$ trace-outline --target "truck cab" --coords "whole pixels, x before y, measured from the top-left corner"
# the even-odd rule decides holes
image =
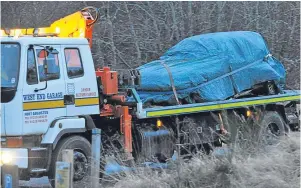
[[[49,167],[47,155],[50,155],[48,147],[51,147],[50,152],[54,149],[58,141],[66,134],[73,132],[82,132],[86,131],[86,121],[82,116],[93,114],[99,114],[99,105],[97,83],[93,61],[88,41],[84,38],[63,38],[41,37],[1,37],[1,148],[1,164],[17,164],[20,170],[24,169],[27,174],[47,171]],[[32,159],[37,156],[41,157],[38,159]]]

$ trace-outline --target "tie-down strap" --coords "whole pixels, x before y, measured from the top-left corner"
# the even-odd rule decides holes
[[[163,62],[165,61],[160,61],[161,65],[163,65],[167,71],[169,76],[170,81],[172,89],[173,92],[176,100],[179,106],[181,103],[179,101],[175,87],[174,82],[170,68]]]

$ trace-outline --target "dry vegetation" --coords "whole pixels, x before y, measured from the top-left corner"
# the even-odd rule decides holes
[[[123,188],[127,187],[136,188],[170,188],[168,187],[179,188],[189,187],[194,188],[205,187],[211,188],[213,187],[220,188],[295,188],[300,187],[300,143],[299,134],[284,138],[278,145],[268,147],[266,152],[259,152],[252,156],[247,157],[240,153],[246,151],[240,151],[234,154],[231,163],[227,157],[221,159],[208,156],[198,156],[188,163],[180,165],[179,174],[176,169],[169,171],[170,172],[165,171],[159,174],[153,172],[143,173],[139,175],[135,174],[128,174],[126,178],[120,180],[114,187]]]
[[[170,169],[163,169],[156,171],[149,169],[141,169],[131,173],[127,173],[123,176],[119,176],[115,177],[116,184],[107,186],[110,187],[123,188],[127,187],[132,188],[200,188],[198,187],[215,188],[295,188],[300,187],[300,137],[299,133],[291,133],[285,136],[280,139],[274,138],[272,144],[267,138],[268,132],[262,136],[256,136],[257,125],[244,121],[240,121],[238,134],[235,138],[235,145],[228,145],[233,152],[223,155],[213,155],[215,154],[206,155],[199,153],[194,155],[193,159],[187,162],[180,160],[174,163]],[[231,126],[236,124],[232,121]]]

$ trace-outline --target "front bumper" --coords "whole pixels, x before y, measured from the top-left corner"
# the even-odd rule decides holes
[[[19,176],[20,180],[27,180],[31,177],[38,177],[42,175],[48,171],[49,161],[51,158],[51,152],[49,153],[47,148],[1,148],[0,151],[0,168],[3,164],[10,165],[17,165],[19,169]]]
[[[19,169],[27,169],[29,165],[28,160],[28,149],[24,148],[1,148],[0,151],[0,163],[1,167],[3,164],[13,165],[17,165]]]

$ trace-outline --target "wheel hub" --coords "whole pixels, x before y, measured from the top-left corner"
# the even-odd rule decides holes
[[[87,175],[88,169],[89,168],[88,164],[88,160],[86,156],[80,151],[74,151],[74,177],[73,177],[75,181],[77,180],[81,180],[83,177]]]
[[[274,123],[270,123],[266,128],[266,130],[264,134],[264,138],[266,143],[269,144],[269,145],[274,143],[277,142],[278,139],[280,135],[279,127]]]

